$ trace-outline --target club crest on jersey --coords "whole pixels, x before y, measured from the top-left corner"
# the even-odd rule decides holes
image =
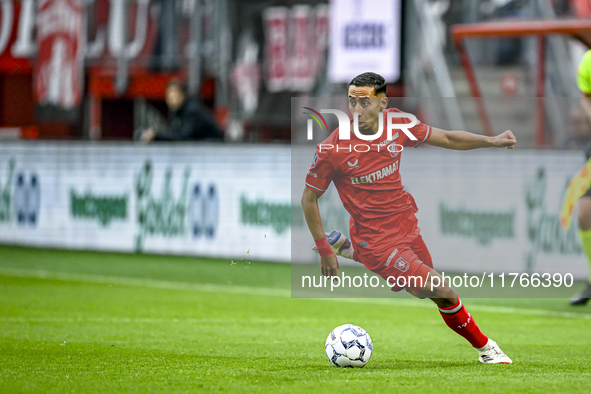
[[[392,158],[396,158],[399,154],[402,151],[400,150],[393,150],[389,149],[389,146],[387,150],[389,151],[390,155]]]
[[[349,161],[347,161],[348,165],[349,165],[350,169],[357,168],[358,166],[358,159],[356,160],[352,163]]]
[[[401,272],[405,272],[409,269],[410,265],[410,263],[406,261],[403,257],[399,257],[395,262],[393,267],[401,271]]]

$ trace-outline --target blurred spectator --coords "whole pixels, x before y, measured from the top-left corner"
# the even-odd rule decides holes
[[[194,98],[188,97],[186,84],[178,81],[171,81],[167,87],[166,91],[165,98],[169,111],[168,127],[164,130],[157,130],[150,128],[140,133],[139,139],[144,142],[157,141],[222,141],[223,137],[222,133],[215,120],[206,107]]]

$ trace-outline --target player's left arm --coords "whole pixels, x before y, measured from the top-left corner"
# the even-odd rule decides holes
[[[430,137],[425,143],[430,145],[448,149],[459,150],[467,150],[492,147],[513,149],[516,143],[516,138],[510,129],[503,133],[493,137],[484,136],[471,133],[464,131],[448,131],[432,127]]]

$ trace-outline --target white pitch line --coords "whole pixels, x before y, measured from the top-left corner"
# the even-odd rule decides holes
[[[246,294],[270,296],[291,297],[291,292],[287,290],[257,287],[227,285],[205,284],[197,284],[185,282],[180,282],[148,279],[142,278],[131,278],[112,276],[108,276],[89,274],[78,274],[59,272],[54,272],[43,270],[36,270],[12,268],[0,268],[0,275],[16,277],[82,282],[98,284],[116,285],[142,287],[166,289],[171,290],[186,290],[216,292],[224,292],[232,294]]]
[[[515,314],[534,316],[560,318],[591,319],[591,315],[587,314],[574,313],[570,312],[563,312],[548,310],[533,308],[532,309],[487,305],[469,305],[469,310],[490,313]],[[357,299],[345,298],[340,299],[332,298],[327,298],[326,300],[358,303],[377,304],[385,305],[388,304],[392,305],[391,299],[355,298]],[[426,302],[423,300],[405,298],[407,299],[395,299],[396,303],[400,303],[405,306],[420,307],[432,309],[436,307],[432,303]]]
[[[178,324],[229,324],[239,322],[247,322],[257,324],[276,324],[285,322],[285,319],[265,318],[241,318],[237,319],[229,318],[171,318],[167,319],[161,318],[149,318],[135,317],[137,318],[121,317],[105,318],[99,317],[29,317],[22,316],[18,317],[0,317],[0,323],[66,323],[70,324],[75,323],[131,323],[135,324],[144,323],[153,323],[160,324],[165,323]],[[310,324],[313,320],[304,318],[305,319],[290,319],[290,323]]]
[[[41,270],[10,268],[0,268],[0,275],[16,277],[55,280],[81,282],[99,284],[129,286],[166,289],[171,290],[184,290],[214,292],[220,292],[230,294],[255,295],[283,297],[291,297],[291,291],[283,289],[229,285],[209,284],[200,284],[139,278],[131,278],[86,274],[78,274]],[[557,318],[591,319],[591,314],[585,314],[538,309],[520,308],[477,304],[469,306],[471,311],[479,311],[489,313],[513,314]],[[426,300],[398,298],[313,298],[322,301],[355,303],[381,305],[419,307],[433,309],[434,305]]]

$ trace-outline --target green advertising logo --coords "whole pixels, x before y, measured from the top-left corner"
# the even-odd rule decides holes
[[[262,199],[251,201],[245,196],[241,196],[240,200],[241,214],[241,223],[254,226],[270,226],[275,230],[277,234],[281,234],[289,229],[291,224],[291,210],[292,208],[290,203],[276,203],[268,202]]]
[[[480,244],[485,245],[490,244],[495,238],[502,239],[509,239],[514,238],[515,230],[515,215],[514,211],[502,212],[478,211],[470,211],[462,207],[455,209],[449,208],[441,201],[439,205],[441,232],[445,235],[457,235],[469,238],[475,238]]]
[[[525,197],[527,209],[527,235],[532,247],[526,258],[526,264],[531,273],[535,265],[536,257],[539,252],[546,253],[557,253],[566,255],[578,254],[582,253],[577,234],[577,228],[576,221],[571,222],[570,227],[565,231],[561,228],[558,210],[554,215],[548,212],[545,201],[545,197],[547,186],[546,168],[539,167],[534,180],[527,186]]]
[[[125,220],[127,217],[127,195],[116,196],[100,195],[93,195],[91,191],[88,191],[84,194],[77,194],[73,188],[70,192],[70,213],[74,219],[97,219],[102,226],[106,227],[114,220]]]
[[[152,161],[147,160],[135,179],[136,205],[136,217],[139,228],[135,243],[137,250],[142,250],[144,241],[147,236],[159,235],[169,238],[183,236],[187,230],[186,220],[187,216],[187,205],[188,185],[190,174],[190,167],[186,166],[183,176],[183,184],[176,200],[171,185],[172,175],[172,169],[168,168],[165,173],[162,188],[159,194],[152,193],[153,171]]]
[[[16,164],[14,159],[10,159],[8,165],[6,182],[3,186],[0,178],[0,223],[11,222],[12,195],[12,189],[13,183]]]

